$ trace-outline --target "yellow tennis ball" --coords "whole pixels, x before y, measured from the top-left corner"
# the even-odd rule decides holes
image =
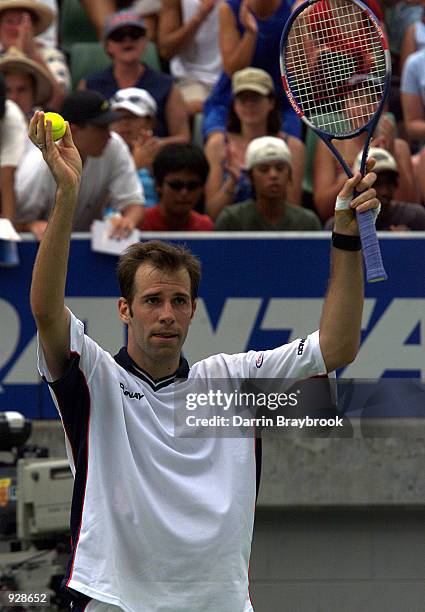
[[[63,118],[60,114],[52,112],[48,112],[44,114],[45,122],[45,126],[48,119],[52,124],[52,136],[54,141],[61,139],[64,135],[66,131],[66,124]]]

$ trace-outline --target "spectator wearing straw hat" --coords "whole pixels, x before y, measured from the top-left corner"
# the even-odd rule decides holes
[[[12,46],[7,53],[0,58],[0,72],[3,76],[6,84],[6,94],[8,99],[13,101],[20,107],[22,111],[29,119],[32,115],[35,107],[43,107],[51,99],[54,87],[51,75],[44,67],[26,56],[26,55],[16,48]]]
[[[12,47],[16,47],[30,59],[40,65],[46,70],[52,74],[53,92],[50,104],[53,108],[59,106],[63,99],[66,91],[70,89],[71,80],[65,57],[62,52],[55,48],[44,45],[36,40],[36,36],[46,31],[54,20],[54,12],[46,5],[36,0],[0,0],[0,54],[4,54]]]

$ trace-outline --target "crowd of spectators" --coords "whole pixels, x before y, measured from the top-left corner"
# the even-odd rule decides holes
[[[88,231],[93,220],[107,218],[115,227],[151,231],[250,231],[317,230],[331,228],[334,200],[346,177],[327,147],[304,129],[285,96],[280,82],[279,43],[282,27],[298,0],[43,0],[0,0],[0,217],[10,219],[18,231],[29,231],[41,239],[54,201],[55,187],[41,154],[28,140],[27,124],[35,109],[58,111],[67,119],[84,165],[80,195],[74,225],[75,231]],[[393,80],[391,98],[374,136],[372,152],[377,160],[377,191],[383,206],[377,229],[390,231],[425,230],[425,24],[422,1],[367,0],[387,31],[393,60]],[[93,31],[93,65],[88,57],[79,58],[93,68],[76,81],[71,61],[72,49],[63,45],[64,18],[73,12]],[[356,169],[364,135],[337,144],[348,165]],[[76,27],[74,44],[78,46],[80,33]],[[101,52],[108,65],[96,61]]]

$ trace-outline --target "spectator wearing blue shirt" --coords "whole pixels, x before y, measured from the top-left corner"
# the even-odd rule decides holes
[[[118,90],[130,87],[135,87],[147,90],[155,100],[157,105],[157,119],[154,134],[162,141],[157,143],[157,149],[166,144],[188,142],[190,138],[190,132],[187,112],[183,98],[176,84],[171,76],[154,70],[143,63],[140,58],[147,44],[146,26],[142,18],[134,12],[128,11],[120,11],[109,16],[105,23],[104,38],[105,48],[112,61],[112,66],[89,75],[86,80],[80,82],[79,88],[95,90],[101,93],[106,99],[111,99]]]
[[[282,131],[290,135],[301,137],[301,124],[285,95],[282,88],[279,61],[280,40],[283,27],[291,12],[293,0],[258,0],[227,0],[220,7],[219,13],[220,37],[220,45],[224,71],[204,105],[204,120],[203,131],[206,138],[213,133],[225,130],[228,113],[231,101],[231,78],[234,73],[249,66],[262,69],[271,75],[282,113]]]
[[[407,59],[403,69],[400,90],[404,122],[407,135],[412,141],[416,141],[421,146],[418,156],[418,162],[416,168],[416,173],[422,202],[425,202],[425,149],[423,145],[425,144],[425,48],[410,55]]]

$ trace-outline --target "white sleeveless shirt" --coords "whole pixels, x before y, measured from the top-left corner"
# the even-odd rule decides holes
[[[170,61],[170,69],[173,76],[177,78],[193,77],[195,79],[208,85],[214,85],[222,71],[222,63],[218,40],[219,35],[218,12],[220,2],[217,2],[213,9],[198,29],[191,43]],[[201,0],[181,0],[182,23],[186,23],[197,13],[201,4]]]

